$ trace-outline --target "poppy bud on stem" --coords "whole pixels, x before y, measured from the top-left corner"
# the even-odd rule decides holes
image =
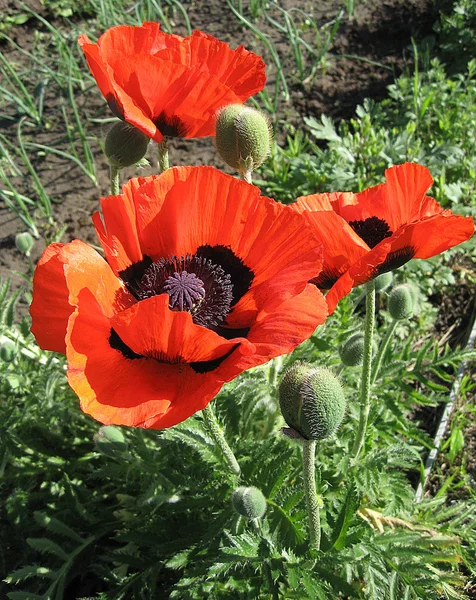
[[[376,380],[384,357],[399,321],[409,318],[413,315],[415,304],[415,290],[408,285],[404,284],[400,284],[391,291],[388,301],[388,309],[393,320],[386,332],[385,336],[381,343],[375,359],[372,374],[372,383]]]
[[[231,167],[237,169],[241,178],[248,183],[252,182],[251,173],[264,162],[270,151],[271,137],[271,131],[269,123],[265,116],[258,110],[239,104],[225,106],[218,114],[216,124],[216,149],[222,159]]]
[[[106,138],[104,151],[110,165],[111,194],[116,195],[120,194],[119,175],[121,169],[134,165],[140,162],[146,154],[149,141],[149,137],[133,126],[123,121],[119,121],[109,130]]]
[[[346,406],[346,402],[340,381],[327,369],[318,369],[304,363],[298,362],[286,371],[279,387],[279,401],[283,417],[291,429],[284,431],[288,436],[301,441],[303,448],[303,472],[304,488],[309,522],[310,546],[319,551],[321,534],[320,523],[320,501],[316,492],[315,459],[316,441],[330,438],[335,435],[344,417]]]
[[[209,403],[202,411],[202,414],[205,426],[209,433],[213,438],[215,442],[220,449],[225,459],[233,473],[238,476],[241,471],[240,467],[233,452],[227,442],[212,408]]]

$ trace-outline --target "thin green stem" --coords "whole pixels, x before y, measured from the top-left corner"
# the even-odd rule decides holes
[[[390,341],[394,333],[398,323],[398,320],[394,319],[388,329],[383,340],[382,341],[376,355],[372,371],[371,382],[373,384],[377,377],[384,357],[388,347]]]
[[[161,143],[158,144],[158,164],[159,172],[161,173],[168,169],[169,167],[168,145],[167,138],[164,137]]]
[[[111,195],[116,195],[120,194],[120,187],[119,176],[120,170],[119,168],[112,165],[110,165],[110,185]]]
[[[308,515],[310,539],[310,544],[313,549],[320,550],[320,540],[321,536],[319,504],[316,492],[315,465],[315,458],[316,440],[303,440],[303,470],[304,488]]]
[[[213,438],[215,442],[220,449],[225,460],[235,475],[240,475],[240,467],[234,454],[227,442],[210,403],[202,411],[202,413],[205,425],[208,431]]]
[[[358,430],[352,449],[352,455],[356,460],[361,451],[364,443],[370,408],[371,371],[372,351],[372,344],[375,319],[375,285],[373,280],[366,284],[366,313],[364,343],[364,355],[360,393],[360,413]]]

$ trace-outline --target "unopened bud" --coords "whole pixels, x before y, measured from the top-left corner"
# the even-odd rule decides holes
[[[339,352],[341,360],[344,365],[352,367],[361,365],[363,363],[364,349],[364,333],[358,332],[350,336],[339,349]]]
[[[288,425],[305,439],[319,440],[328,439],[336,433],[343,419],[346,408],[346,402],[342,387],[338,379],[327,369],[313,368],[302,363],[296,363],[285,374],[281,382],[279,390],[279,401],[283,416]]]
[[[148,144],[150,140],[149,137],[131,125],[125,122],[119,121],[109,131],[106,137],[105,146],[105,154],[110,164],[115,168],[120,169],[134,165],[143,159],[147,151]]]
[[[375,291],[380,292],[386,290],[391,284],[393,280],[393,274],[390,270],[390,272],[384,273],[380,275],[374,279]]]
[[[393,319],[400,320],[408,319],[413,315],[414,307],[414,302],[410,286],[404,284],[400,284],[392,289],[388,301],[388,309]]]
[[[29,256],[32,248],[33,248],[34,242],[33,238],[30,233],[26,232],[18,233],[15,237],[15,245],[18,250],[23,253],[27,256]]]
[[[248,519],[257,519],[263,517],[266,511],[266,499],[261,491],[255,487],[238,487],[233,491],[232,498],[233,507],[238,514]]]
[[[0,344],[0,359],[4,362],[9,363],[13,361],[15,357],[16,353],[16,346],[14,342],[10,340],[6,340]]]
[[[117,426],[102,426],[95,435],[94,438],[97,450],[108,456],[114,456],[125,451],[127,448],[127,444],[123,433]]]
[[[267,118],[260,112],[252,108],[237,104],[224,107],[217,115],[216,128],[216,148],[221,158],[231,167],[237,169],[240,173],[251,172],[263,163],[270,151],[271,137],[271,130]]]

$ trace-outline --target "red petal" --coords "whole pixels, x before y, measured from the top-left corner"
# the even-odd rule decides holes
[[[329,292],[326,297],[330,315],[334,310],[339,300],[350,292],[351,288],[368,281],[380,273],[397,268],[412,258],[426,259],[441,253],[448,249],[469,239],[474,233],[473,218],[454,215],[451,211],[443,211],[440,213],[403,226],[390,237],[382,241],[365,256],[354,264],[338,281]]]
[[[109,340],[112,325],[125,343],[155,354],[159,359],[161,353],[183,352],[191,360],[212,360],[220,356],[220,352],[234,347],[235,343],[224,340],[212,332],[193,324],[189,313],[173,313],[167,307],[167,297],[158,296],[137,304],[112,320],[107,317],[88,289],[80,292],[78,308],[69,321],[67,342],[68,378],[70,384],[80,398],[82,410],[104,423],[157,428],[169,427],[184,420],[207,405],[223,385],[223,378],[217,377],[215,371],[201,374],[194,371],[189,365],[181,363],[169,364],[152,358],[128,359],[118,350],[111,347]],[[247,352],[254,348],[248,341],[241,340]],[[235,353],[240,357],[241,345]]]
[[[68,320],[77,304],[78,293],[84,288],[89,288],[106,312],[111,315],[136,301],[125,289],[120,281],[116,278],[108,265],[96,251],[78,239],[68,244],[53,244],[46,249],[36,268],[33,284],[33,300],[30,310],[32,318],[32,330],[41,348],[65,353],[65,337]]]
[[[230,380],[246,369],[263,364],[273,358],[290,352],[312,335],[317,327],[323,323],[327,316],[327,304],[322,294],[313,284],[308,284],[300,294],[282,303],[271,313],[262,312],[250,329],[247,339],[255,346],[256,350],[254,354],[241,356],[234,354],[227,358],[217,372],[228,380]]]

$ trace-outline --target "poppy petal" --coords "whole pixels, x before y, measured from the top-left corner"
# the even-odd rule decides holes
[[[433,180],[429,171],[426,167],[412,163],[405,163],[385,170],[386,183],[369,188],[355,195],[357,203],[344,205],[341,203],[333,208],[348,222],[364,220],[368,218],[376,217],[386,222],[389,226],[391,231],[395,232],[399,227],[420,217],[420,211],[425,199],[427,190],[431,187]]]
[[[437,214],[403,226],[390,237],[381,242],[360,260],[355,263],[337,282],[326,296],[330,315],[334,310],[339,300],[350,292],[351,288],[366,282],[382,273],[393,270],[401,266],[413,258],[426,259],[441,253],[469,239],[474,234],[474,223],[472,218],[455,215],[448,209]]]
[[[228,357],[219,370],[229,381],[241,372],[252,367],[260,365],[275,357],[289,353],[297,346],[309,338],[314,332],[316,328],[324,322],[328,314],[326,302],[321,292],[313,284],[308,284],[302,292],[279,305],[274,312],[269,313],[263,312],[259,315],[249,331],[247,338],[257,348],[253,354],[240,356],[234,355]]]
[[[134,303],[134,299],[115,276],[106,261],[91,247],[77,239],[68,244],[52,244],[45,251],[36,268],[33,284],[33,299],[30,309],[32,320],[32,331],[41,348],[65,353],[65,339],[68,321],[77,303],[78,293],[84,288],[90,289],[101,305],[111,315]]]
[[[103,423],[159,428],[172,426],[202,409],[216,395],[223,384],[223,378],[215,376],[216,367],[210,370],[194,369],[194,364],[213,363],[236,350],[238,354],[254,351],[254,346],[245,340],[226,341],[210,331],[193,324],[188,313],[174,313],[168,309],[168,299],[164,294],[139,303],[110,319],[89,290],[83,290],[79,295],[78,307],[69,322],[67,339],[68,381],[80,398],[82,409]],[[123,343],[148,355],[128,355],[111,344],[111,330],[116,331]],[[190,363],[176,360],[179,352]]]
[[[322,271],[312,282],[321,289],[329,289],[346,270],[355,262],[361,258],[369,251],[369,247],[355,232],[344,219],[332,210],[332,202],[338,202],[340,196],[348,197],[349,193],[334,193],[330,194],[319,194],[298,198],[297,202],[291,205],[293,209],[303,214],[311,224],[316,235],[323,244],[323,266]]]

